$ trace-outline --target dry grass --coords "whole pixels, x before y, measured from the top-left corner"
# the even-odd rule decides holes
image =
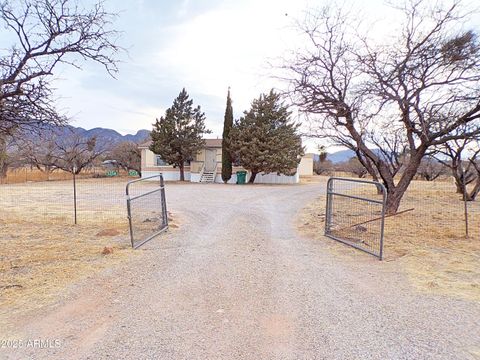
[[[325,181],[325,177],[316,175],[310,176],[308,176],[304,175],[306,176],[300,176],[300,184],[307,184],[324,182]]]
[[[70,181],[63,181],[23,184],[0,185],[0,229],[0,245],[3,249],[0,258],[0,301],[1,317],[24,312],[41,307],[55,300],[71,284],[104,268],[109,267],[139,252],[131,251],[128,230],[125,195],[125,179],[89,179],[79,181],[77,190],[78,194],[78,225],[73,224],[72,190]],[[113,252],[106,255],[102,254],[105,247],[112,248]],[[139,223],[142,228],[156,225],[152,223]],[[143,189],[131,189],[136,192]]]
[[[2,231],[0,238],[3,250],[0,259],[0,269],[2,276],[0,283],[0,308],[6,310],[10,313],[25,312],[45,305],[54,300],[67,285],[106,267],[114,264],[132,254],[128,242],[124,241],[125,237],[97,236],[99,229],[91,226],[79,225],[69,225],[56,223],[48,224],[17,220],[2,224]],[[102,255],[103,247],[113,247],[113,253],[108,255]],[[115,228],[122,233],[126,235],[127,228]]]
[[[24,167],[11,170],[8,171],[5,178],[0,178],[0,184],[15,184],[31,182],[59,181],[66,180],[72,180],[72,174],[62,170],[56,170],[48,174],[36,168]],[[77,177],[80,178],[91,178],[95,176],[105,176],[107,169],[100,167],[94,167],[82,171]],[[121,176],[126,177],[128,176],[127,172],[122,169],[117,170],[117,173]]]
[[[64,222],[68,224],[73,223],[74,212],[73,193],[73,181],[50,181],[48,182],[40,182],[0,185],[0,198],[2,205],[0,212],[2,219],[14,221],[18,219],[41,222]],[[100,179],[82,179],[77,181],[77,209],[78,223],[83,224],[91,223],[95,224],[104,223],[124,223],[126,218],[125,207],[125,179],[117,178],[104,178]]]
[[[416,210],[385,219],[385,261],[392,265],[398,265],[418,288],[480,302],[480,269],[478,265],[480,260],[480,202],[469,203],[470,238],[465,238],[464,208],[460,196],[454,193],[454,188],[452,182],[426,182],[416,181],[412,185],[402,202],[401,210],[411,208]],[[344,246],[323,238],[325,198],[323,197],[306,207],[300,217],[300,229],[310,235],[328,243],[328,246],[344,256],[356,256],[357,252]],[[346,206],[335,211],[352,214],[352,210]],[[371,231],[368,227],[363,231]]]
[[[0,179],[2,183],[7,184],[22,183],[32,181],[62,180],[66,180],[71,179],[72,175],[67,172],[59,170],[53,172],[49,175],[37,169],[32,169],[28,167],[24,167],[8,171],[6,178]]]

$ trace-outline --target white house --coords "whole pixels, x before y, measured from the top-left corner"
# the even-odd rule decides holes
[[[191,162],[185,166],[184,170],[185,180],[193,182],[223,182],[221,177],[222,155],[222,139],[205,139],[205,147],[199,151]],[[141,172],[143,178],[162,173],[165,181],[174,181],[180,179],[179,169],[164,162],[159,155],[154,154],[149,148],[151,140],[140,145],[141,153]],[[313,171],[313,157],[307,155],[302,158],[295,175],[290,176],[273,173],[266,174],[262,173],[256,175],[255,183],[276,183],[281,184],[298,183],[301,175],[312,175]],[[236,183],[237,179],[236,172],[246,169],[234,165],[232,173],[232,177],[228,183]],[[247,182],[249,178],[250,174],[247,170]]]

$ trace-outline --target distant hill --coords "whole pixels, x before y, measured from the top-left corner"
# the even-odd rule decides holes
[[[95,136],[98,142],[106,143],[110,144],[114,144],[125,141],[131,141],[137,143],[143,142],[149,138],[150,131],[146,130],[139,130],[136,134],[132,134],[122,135],[116,131],[111,129],[103,128],[95,128],[88,130],[78,127],[68,126],[69,130],[84,137],[90,137]]]
[[[351,158],[356,156],[354,151],[348,149],[346,150],[341,150],[330,154],[330,152],[326,158],[334,163],[339,163],[347,161]]]
[[[97,137],[97,144],[108,147],[110,147],[124,141],[129,141],[137,143],[142,143],[149,139],[150,131],[142,129],[133,134],[122,135],[118,132],[112,129],[102,128],[85,129],[81,127],[75,127],[70,125],[59,127],[51,125],[43,126],[44,132],[53,131],[63,137],[63,136],[68,137],[68,136],[77,135],[83,138]],[[26,133],[27,137],[35,136],[35,133]],[[36,134],[43,130],[37,130]]]
[[[333,162],[334,163],[339,163],[347,161],[353,157],[357,157],[354,151],[347,149],[328,154],[327,159]],[[375,148],[370,150],[374,151],[373,152],[380,156],[383,156],[378,148]]]

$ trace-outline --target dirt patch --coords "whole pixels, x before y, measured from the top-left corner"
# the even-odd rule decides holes
[[[480,301],[480,232],[480,204],[469,204],[470,237],[466,239],[463,218],[463,204],[453,190],[451,183],[423,182],[414,182],[403,200],[401,209],[415,208],[415,210],[385,219],[385,235],[384,246],[385,262],[390,263],[406,273],[413,284],[423,291],[433,292],[476,301]],[[335,254],[346,257],[366,256],[354,249],[323,237],[325,216],[325,197],[322,196],[303,209],[298,219],[299,229],[305,235],[320,241]]]
[[[168,225],[169,229],[173,229],[171,230],[177,229],[181,226],[182,220],[182,215],[179,213],[172,214],[172,212],[168,211],[167,213],[168,221]]]
[[[109,229],[104,229],[100,231],[96,234],[97,237],[112,236],[120,235],[120,232],[116,229],[111,228]]]
[[[43,306],[54,301],[62,290],[69,284],[90,275],[95,272],[126,259],[133,253],[126,238],[96,237],[96,231],[91,226],[56,224],[51,224],[47,227],[42,224],[19,221],[11,221],[3,225],[0,240],[3,249],[0,259],[0,271],[2,275],[0,282],[0,308],[11,315],[17,312],[26,312]],[[104,248],[109,248],[111,253],[107,256],[102,255]],[[121,231],[127,233],[126,228]],[[7,315],[1,311],[0,315]]]
[[[314,175],[310,176],[300,176],[300,184],[307,184],[322,183],[326,181],[324,176]]]
[[[3,225],[0,235],[0,243],[3,247],[2,253],[0,257],[0,271],[2,275],[0,282],[0,307],[6,311],[0,311],[0,324],[7,313],[8,308],[8,316],[25,313],[42,307],[56,301],[67,286],[93,274],[103,269],[111,267],[141,253],[131,249],[128,232],[128,226],[126,222],[113,228],[104,229],[99,232],[97,227],[91,223],[87,225],[76,225],[61,223],[29,222],[21,220],[15,220],[11,218]],[[178,217],[169,213],[170,225],[171,230],[178,228]]]
[[[113,251],[113,247],[104,247],[104,249],[102,251],[102,255],[108,255],[113,254],[114,250]]]

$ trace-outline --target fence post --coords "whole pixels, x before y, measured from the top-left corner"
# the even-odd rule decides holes
[[[74,203],[74,223],[76,226],[77,222],[77,205],[76,186],[76,174],[75,174],[77,169],[75,165],[73,168],[73,185]]]
[[[332,211],[331,204],[331,193],[333,190],[333,180],[334,179],[330,178],[327,182],[327,192],[326,201],[325,222],[325,234],[326,234],[330,231],[331,225],[331,209]]]
[[[168,214],[166,204],[166,198],[164,184],[164,180],[163,175],[160,175],[160,179],[161,195],[161,199],[162,205],[161,203],[162,208],[163,218],[163,225],[168,226]]]
[[[466,175],[464,171],[463,164],[461,164],[462,177],[463,187],[464,212],[465,228],[465,235],[467,239],[469,236],[469,230],[468,213],[467,194],[467,186],[465,182],[465,175]]]

